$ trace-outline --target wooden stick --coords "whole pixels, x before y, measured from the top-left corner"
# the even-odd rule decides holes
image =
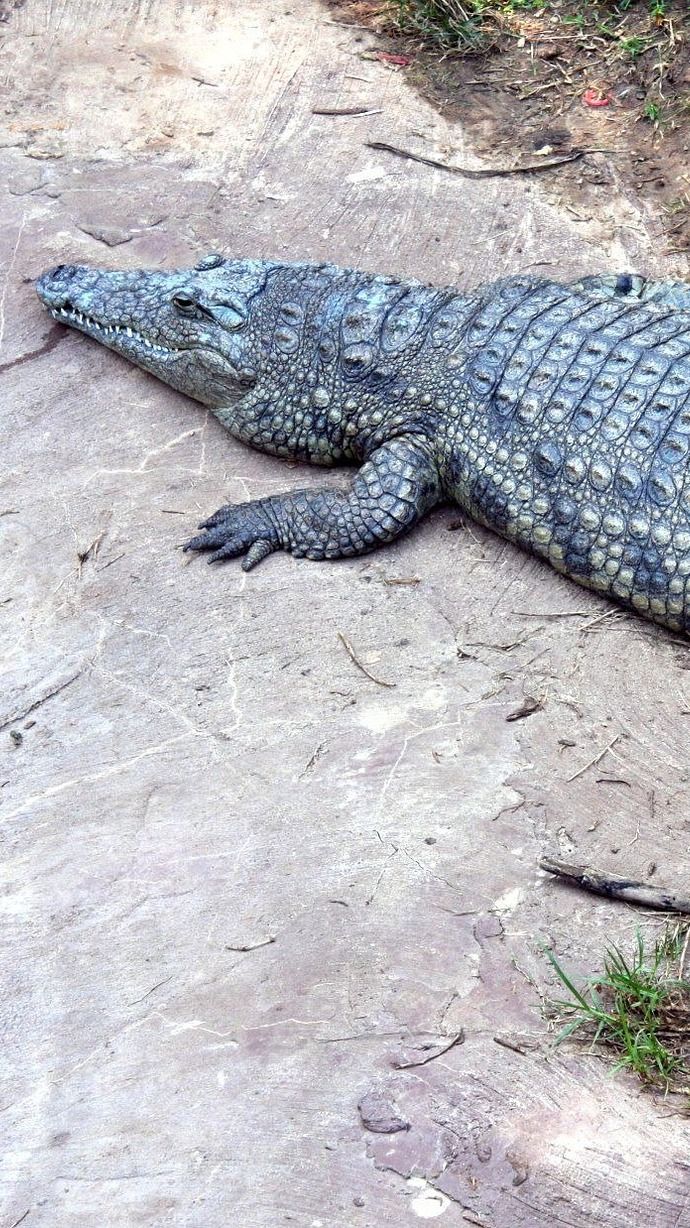
[[[357,107],[335,108],[313,108],[311,114],[318,116],[329,116],[333,117],[352,116],[364,116],[384,113],[382,108],[369,108],[362,105]]]
[[[442,169],[467,178],[480,179],[492,177],[511,176],[515,174],[539,172],[579,160],[589,152],[596,152],[583,149],[575,150],[568,154],[558,158],[520,165],[513,167],[475,168],[460,167],[397,147],[385,142],[373,141],[366,143],[367,147],[377,150],[388,152],[396,156],[424,164],[438,169]]]
[[[585,890],[611,898],[651,909],[690,914],[690,899],[673,891],[654,887],[640,881],[613,874],[605,874],[583,866],[566,863],[543,856],[538,863],[540,867],[555,876],[576,884]]]
[[[396,683],[383,680],[374,675],[358,657],[349,639],[340,631],[337,631],[337,635],[355,666],[368,678],[373,682],[382,687],[389,688],[394,688]]]

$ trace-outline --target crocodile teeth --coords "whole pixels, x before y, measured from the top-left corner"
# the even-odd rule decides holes
[[[104,337],[110,337],[124,335],[151,350],[164,350],[170,348],[158,344],[124,324],[108,324],[102,323],[74,308],[62,306],[50,309],[54,319],[63,319],[90,329],[100,334]]]

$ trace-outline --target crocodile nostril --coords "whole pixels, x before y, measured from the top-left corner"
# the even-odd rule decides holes
[[[73,276],[76,271],[76,266],[65,264],[61,264],[52,270],[50,277],[53,278],[63,278]]]
[[[73,278],[78,277],[79,271],[78,266],[63,264],[45,272],[37,280],[35,284],[36,292],[43,303],[51,308],[63,306],[66,295],[71,291],[75,283]]]

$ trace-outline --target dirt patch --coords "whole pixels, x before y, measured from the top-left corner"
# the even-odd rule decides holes
[[[690,174],[687,169],[690,104],[690,10],[685,0],[595,3],[578,0],[477,0],[462,6],[451,0],[358,0],[332,5],[340,20],[361,23],[380,31],[382,51],[393,70],[401,71],[451,120],[459,121],[471,136],[475,148],[490,164],[514,166],[541,156],[547,159],[579,149],[590,151],[578,163],[542,177],[543,187],[593,216],[608,217],[614,192],[635,200],[657,217],[660,254],[682,258],[690,252]]]

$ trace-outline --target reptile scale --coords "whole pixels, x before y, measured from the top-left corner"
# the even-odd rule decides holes
[[[675,630],[690,631],[690,285],[629,275],[590,277],[568,285],[528,275],[495,281],[468,293],[322,264],[227,259],[213,253],[188,271],[116,271],[64,264],[38,279],[37,293],[56,319],[85,333],[209,408],[236,438],[265,452],[327,466],[346,462],[360,466],[349,488],[299,490],[220,508],[184,548],[211,552],[211,561],[243,555],[246,570],[277,549],[316,560],[360,555],[406,532],[436,503],[451,499],[476,520],[552,564],[559,572]]]

